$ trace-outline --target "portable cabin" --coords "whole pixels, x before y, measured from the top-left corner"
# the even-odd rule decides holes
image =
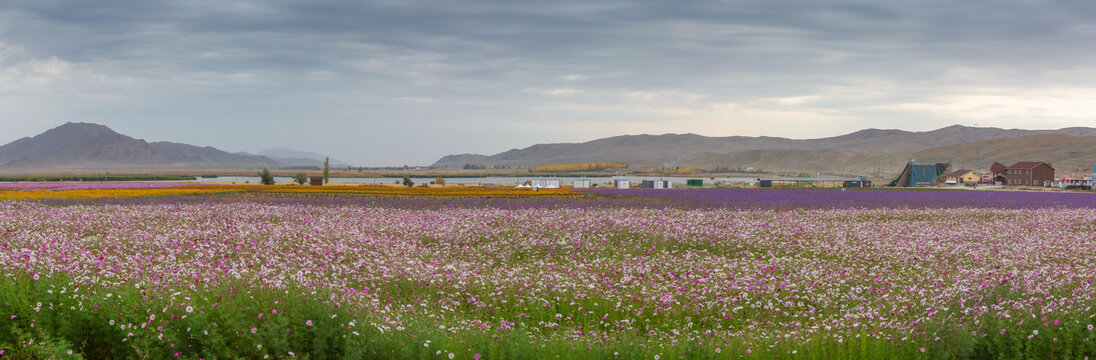
[[[625,189],[630,188],[630,181],[628,180],[621,179],[617,179],[613,181],[613,183],[614,187],[620,189]]]
[[[588,179],[577,179],[573,181],[573,188],[590,188],[591,186],[591,181]]]
[[[672,188],[671,182],[667,180],[642,180],[641,184],[641,188],[650,189],[665,189]]]
[[[309,178],[310,180],[310,185],[313,186],[322,186],[323,184],[323,177],[321,176],[313,176]]]
[[[551,178],[544,178],[540,179],[535,179],[531,180],[531,186],[534,188],[540,188],[555,189],[560,188],[560,180]]]
[[[703,185],[703,180],[701,179],[688,179],[686,183],[687,186],[692,187],[702,187]]]

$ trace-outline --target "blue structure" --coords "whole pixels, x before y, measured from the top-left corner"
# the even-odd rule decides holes
[[[937,165],[912,165],[910,171],[909,182],[909,186],[932,186],[936,184],[937,170]]]
[[[912,186],[935,186],[940,176],[944,174],[950,167],[950,161],[928,162],[917,162],[911,159],[898,177],[886,186],[914,187]]]

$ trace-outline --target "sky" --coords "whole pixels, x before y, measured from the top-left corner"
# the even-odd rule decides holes
[[[625,134],[693,133],[711,136],[829,137],[869,128],[923,131],[954,125],[1035,129],[1096,125],[1096,1],[1017,1],[781,1],[462,1],[120,0],[104,1],[6,0],[0,6],[0,145],[69,122],[95,122],[136,138],[211,146],[233,152],[285,147],[320,153],[360,166],[428,165],[447,153],[492,154],[539,143],[584,141]]]

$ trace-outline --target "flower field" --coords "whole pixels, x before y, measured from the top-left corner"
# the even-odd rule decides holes
[[[81,200],[202,195],[208,195],[232,193],[258,194],[266,198],[277,197],[281,195],[306,196],[345,196],[350,195],[373,196],[438,197],[448,198],[459,197],[546,197],[575,195],[571,190],[561,189],[546,189],[536,192],[518,189],[489,189],[474,187],[430,188],[416,188],[381,186],[325,186],[321,187],[303,186],[224,185],[200,185],[189,183],[151,182],[108,182],[102,183],[90,182],[88,183],[0,183],[0,200]]]
[[[923,201],[946,192],[761,191],[725,192],[705,190],[593,195],[566,193],[534,198],[416,198],[412,193],[355,203],[326,198],[295,202],[224,198],[225,194],[144,197],[125,203],[87,202],[0,201],[0,358],[372,358],[480,359],[549,358],[597,359],[882,358],[1096,358],[1096,213],[1087,194],[1037,194],[1063,197],[1046,200],[1015,193],[960,194],[956,200]]]

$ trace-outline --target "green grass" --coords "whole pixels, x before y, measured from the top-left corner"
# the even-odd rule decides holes
[[[644,334],[648,328],[661,327],[660,316],[671,323],[689,314],[684,310],[642,316],[635,331],[606,332],[607,336],[575,338],[567,336],[580,323],[586,329],[597,328],[598,316],[575,320],[557,330],[534,331],[517,325],[511,330],[498,330],[499,319],[514,319],[514,311],[535,308],[514,306],[489,313],[469,306],[457,308],[446,322],[481,321],[488,326],[478,330],[443,330],[439,321],[423,318],[404,321],[402,328],[386,322],[384,314],[331,300],[330,294],[313,293],[293,285],[286,289],[264,288],[242,283],[197,290],[151,290],[127,284],[113,287],[78,286],[70,278],[41,276],[37,282],[26,275],[0,278],[0,349],[5,350],[4,358],[31,359],[66,358],[111,359],[174,358],[176,351],[184,359],[290,358],[289,352],[302,359],[448,359],[449,352],[459,359],[471,359],[477,353],[485,359],[654,359],[719,359],[727,358],[792,359],[871,359],[894,358],[925,359],[1072,359],[1096,355],[1096,346],[1087,316],[1062,320],[1056,327],[1030,318],[1023,326],[986,322],[981,333],[939,327],[928,332],[942,339],[923,343],[891,339],[864,329],[860,333],[827,334],[803,343],[781,342],[778,334],[754,334],[752,339],[722,335],[702,335],[672,340]],[[611,313],[611,304],[593,298],[574,303],[558,302],[529,314],[525,322],[552,321],[556,313],[572,314],[581,306],[598,314]],[[391,294],[404,294],[394,303],[411,303],[408,298],[427,297],[438,288],[426,289],[411,283],[391,283],[376,289]],[[836,342],[833,335],[840,335],[844,341]],[[1039,335],[1026,338],[1038,329]]]

